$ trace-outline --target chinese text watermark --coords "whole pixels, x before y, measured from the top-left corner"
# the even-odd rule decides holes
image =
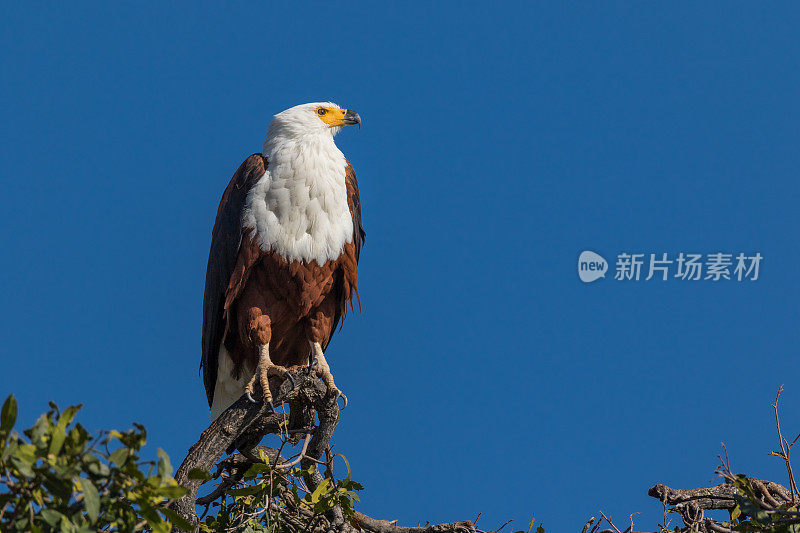
[[[614,267],[614,281],[649,281],[653,280],[666,281],[670,279],[689,281],[758,281],[763,256],[758,252],[749,255],[742,252],[737,254],[720,252],[708,253],[680,253],[671,255],[667,253],[634,253],[622,252],[617,255]],[[580,254],[578,262],[578,273],[581,280],[587,283],[606,276],[609,266],[607,261],[597,253],[590,251],[585,251]]]

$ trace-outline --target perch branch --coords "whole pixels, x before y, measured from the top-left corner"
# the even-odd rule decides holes
[[[240,483],[244,475],[253,464],[268,462],[277,470],[289,468],[298,464],[305,470],[313,464],[327,465],[327,476],[332,476],[330,460],[321,460],[322,455],[330,450],[330,442],[339,420],[339,408],[334,398],[328,397],[326,387],[316,378],[301,370],[293,373],[295,384],[293,388],[287,379],[274,396],[276,405],[289,404],[289,413],[272,413],[266,405],[252,403],[242,397],[217,418],[201,435],[199,439],[191,448],[175,475],[176,481],[190,492],[172,504],[171,508],[194,525],[198,524],[196,505],[208,506]],[[280,514],[287,523],[307,531],[334,531],[338,533],[354,533],[357,528],[370,533],[478,533],[472,521],[409,527],[398,526],[395,522],[375,519],[357,511],[347,520],[339,504],[323,515],[314,514],[300,506],[296,510],[308,520],[305,525],[289,514],[288,509],[269,503],[268,511]],[[284,459],[277,449],[258,445],[265,434],[274,433],[295,444],[304,436],[303,448],[294,458]],[[214,478],[222,478],[220,484],[206,496],[197,497],[197,492],[206,479],[193,479],[189,474],[196,469],[209,472],[217,465]],[[305,485],[313,492],[325,478],[318,467],[303,474]],[[295,505],[291,494],[286,488],[281,496],[289,508]],[[239,451],[220,461],[224,453]]]

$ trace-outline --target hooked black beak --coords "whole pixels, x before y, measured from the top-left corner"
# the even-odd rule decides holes
[[[345,125],[351,125],[358,124],[360,129],[361,119],[358,113],[351,109],[347,109],[343,120]]]

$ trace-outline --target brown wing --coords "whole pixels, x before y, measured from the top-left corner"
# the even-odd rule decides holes
[[[248,192],[264,174],[268,163],[261,154],[253,154],[244,161],[233,176],[222,196],[212,234],[212,241],[208,260],[203,307],[203,320],[201,368],[209,405],[212,403],[216,381],[219,348],[225,336],[227,320],[227,302],[232,300],[241,290],[247,277],[247,270],[257,259],[251,247],[241,247],[243,238],[242,215]]]
[[[349,207],[353,222],[353,237],[352,242],[345,245],[342,255],[339,260],[340,267],[336,275],[335,287],[338,303],[330,336],[323,348],[327,347],[334,332],[341,319],[346,316],[348,306],[353,310],[352,298],[354,294],[360,306],[360,299],[357,286],[358,262],[360,258],[360,252],[366,236],[362,223],[361,206],[358,185],[353,167],[348,160],[345,179]]]
[[[362,221],[360,197],[356,176],[353,167],[348,160],[346,170],[346,185],[348,197],[348,205],[352,215],[354,231],[353,240],[355,245],[356,261],[360,259],[360,250],[365,240],[366,234],[363,228]]]

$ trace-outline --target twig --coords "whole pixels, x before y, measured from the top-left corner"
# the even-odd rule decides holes
[[[640,512],[636,512],[629,515],[630,522],[630,526],[628,529],[628,531],[633,531],[634,524],[633,517],[635,515],[641,514]]]
[[[292,467],[296,465],[306,458],[306,454],[312,434],[312,432],[306,433],[306,435],[302,449],[300,453],[295,460],[287,463],[283,463],[279,465],[274,466],[275,469],[283,469]]]
[[[494,529],[494,533],[498,533],[507,525],[512,522],[512,520],[508,520],[495,530]],[[474,526],[474,521],[473,524]]]
[[[780,396],[783,390],[783,386],[781,385],[778,390],[774,403],[770,405],[774,408],[774,413],[781,452],[780,456],[784,461],[788,472],[792,504],[796,503],[796,496],[798,491],[792,469],[790,458],[790,453],[791,447],[797,439],[797,437],[790,446],[782,434],[778,410],[778,404]]]
[[[710,530],[720,533],[734,533],[734,531],[730,529],[720,525],[713,521],[707,519],[706,524]]]
[[[613,523],[609,518],[604,515],[602,511],[599,511],[600,514],[602,518],[606,520],[611,527],[613,528],[616,533],[622,533]]]

